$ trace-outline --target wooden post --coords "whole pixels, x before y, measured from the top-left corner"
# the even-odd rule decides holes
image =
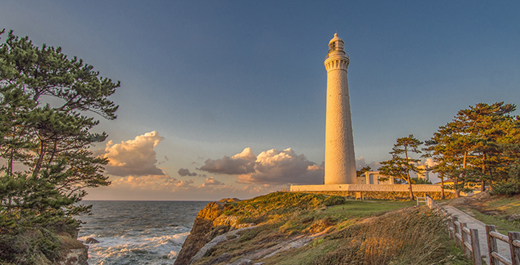
[[[450,238],[454,240],[455,239],[454,235],[454,231],[452,231],[454,221],[453,216],[449,216],[448,219],[449,217],[448,233]]]
[[[460,230],[461,242],[461,246],[464,254],[466,254],[467,253],[465,245],[465,241],[466,241],[464,234],[463,228],[467,226],[467,224],[465,223],[459,223],[460,225]]]
[[[457,232],[459,229],[459,228],[456,223],[458,221],[458,217],[456,216],[454,216],[453,219],[453,229],[454,237],[456,245],[458,245],[460,248],[460,239],[457,238]]]
[[[498,265],[501,263],[495,258],[493,258],[492,253],[497,251],[498,249],[497,245],[496,238],[490,236],[490,233],[496,231],[495,226],[493,225],[486,225],[486,234],[488,246],[488,252],[490,263],[490,265]]]
[[[482,265],[482,260],[478,235],[478,230],[476,229],[470,229],[470,237],[473,255],[472,256],[474,265]]]
[[[520,242],[520,232],[509,232],[508,234],[509,240],[508,244],[509,243],[511,255],[511,259],[512,265],[520,265],[520,248],[515,246],[514,247],[513,241],[515,240],[519,240]]]

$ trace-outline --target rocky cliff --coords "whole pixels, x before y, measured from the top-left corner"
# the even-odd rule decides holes
[[[229,208],[229,203],[238,201],[238,199],[224,199],[217,202],[211,202],[197,214],[194,224],[189,236],[187,237],[177,258],[174,264],[177,265],[190,264],[190,260],[200,249],[214,238],[230,230],[231,228],[236,227],[236,217],[234,222],[229,221],[231,218],[225,218],[221,213],[227,208]]]
[[[88,265],[88,246],[83,244],[83,242],[77,240],[77,235],[73,236],[63,233],[58,236],[61,242],[61,248],[63,249],[63,253],[67,253],[65,255],[59,263],[61,265]]]

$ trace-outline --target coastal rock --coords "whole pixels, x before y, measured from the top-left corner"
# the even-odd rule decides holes
[[[88,251],[89,247],[77,239],[76,235],[71,235],[66,233],[62,233],[58,236],[61,241],[61,245],[64,250],[64,253],[68,253],[66,255],[58,264],[63,265],[88,265]]]
[[[251,227],[245,227],[247,228],[243,228],[231,231],[224,234],[219,235],[214,238],[209,242],[202,247],[190,260],[190,263],[193,263],[200,259],[205,255],[207,251],[214,247],[221,242],[226,241],[230,239],[239,238],[238,233],[245,230],[253,228]],[[223,254],[223,255],[216,259],[219,260],[221,259],[224,260],[227,258],[232,258],[226,253]],[[212,264],[216,264],[219,262],[212,262]]]
[[[84,246],[81,248],[70,249],[67,255],[64,259],[64,260],[59,263],[61,265],[89,265],[87,261],[88,259],[88,246]]]
[[[211,202],[197,214],[193,227],[189,235],[186,239],[179,254],[176,259],[174,265],[183,265],[190,264],[190,260],[200,249],[214,238],[229,231],[229,226],[225,225],[217,229],[214,228],[218,227],[213,223],[223,212],[227,203],[238,199],[224,199],[217,202]]]
[[[93,238],[90,237],[86,239],[84,243],[87,244],[96,244],[100,242],[94,238]]]

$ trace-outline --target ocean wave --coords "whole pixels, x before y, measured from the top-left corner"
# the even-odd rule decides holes
[[[123,235],[116,237],[97,237],[98,243],[89,245],[89,263],[98,265],[113,264],[172,264],[181,248],[189,232],[184,232],[178,234],[149,237],[130,237],[127,235]],[[78,239],[85,241],[89,236],[83,236]]]
[[[92,215],[80,216],[83,223],[80,231],[79,240],[84,241],[88,238],[95,238],[99,243],[89,245],[89,265],[100,265],[147,264],[154,265],[173,264],[186,238],[189,234],[192,225],[199,210],[205,206],[208,202],[180,202],[176,201],[166,202],[112,201],[92,201],[85,204],[92,204]]]

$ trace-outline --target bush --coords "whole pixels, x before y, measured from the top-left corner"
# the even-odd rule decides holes
[[[344,197],[340,196],[336,196],[332,195],[334,196],[330,196],[324,200],[324,204],[327,206],[331,206],[344,204],[346,203],[346,199]]]
[[[500,183],[493,185],[493,193],[496,194],[509,195],[509,196],[517,194],[520,194],[520,185],[519,183],[511,182],[503,182],[505,183]]]
[[[61,241],[56,234],[56,232],[44,227],[20,228],[18,227],[9,233],[1,234],[0,237],[0,264],[18,264],[22,265],[37,264],[56,264],[64,254],[61,245]]]

